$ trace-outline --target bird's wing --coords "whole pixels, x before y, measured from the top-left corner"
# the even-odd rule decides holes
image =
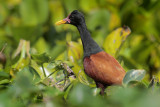
[[[93,54],[89,57],[85,57],[84,60],[84,67],[86,74],[95,80],[95,81],[100,82],[104,84],[110,85],[115,84],[121,84],[125,74],[125,71],[118,62],[115,58],[108,54],[102,51],[103,52],[101,52],[94,54]]]

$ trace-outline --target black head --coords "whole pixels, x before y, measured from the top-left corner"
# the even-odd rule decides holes
[[[85,22],[84,15],[80,12],[76,10],[75,10],[69,15],[70,23],[70,24],[77,25],[79,25]]]
[[[80,12],[77,10],[72,11],[74,12],[70,12],[72,13],[68,15],[68,17],[62,20],[57,22],[56,25],[65,24],[71,24],[76,26],[81,24],[84,23],[85,23],[84,15]]]

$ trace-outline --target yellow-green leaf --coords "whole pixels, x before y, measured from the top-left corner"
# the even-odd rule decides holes
[[[33,60],[37,62],[37,64],[42,65],[44,63],[49,61],[50,59],[50,57],[45,53],[41,53],[43,54],[33,54],[31,55]]]
[[[67,43],[68,45],[68,57],[70,61],[74,63],[75,62],[82,57],[83,53],[82,46],[81,44],[76,42],[71,41]]]
[[[105,38],[103,46],[104,50],[111,55],[115,57],[117,53],[120,48],[122,43],[126,40],[127,36],[131,33],[131,31],[129,27],[124,27],[122,28],[123,27],[119,28],[112,32]]]
[[[92,86],[90,87],[95,87],[95,82],[94,84],[93,80],[89,80],[89,78],[82,69],[83,68],[78,65],[74,63],[73,64],[73,68],[72,69],[74,73],[80,82],[87,85]]]

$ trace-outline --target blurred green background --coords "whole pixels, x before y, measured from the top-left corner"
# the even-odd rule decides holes
[[[99,96],[95,98],[91,92],[87,92],[91,89],[88,87],[94,87],[95,85],[93,81],[85,75],[82,64],[83,54],[83,50],[79,33],[75,26],[67,25],[55,26],[55,22],[67,17],[68,14],[74,10],[79,10],[84,14],[87,26],[94,40],[107,52],[111,54],[119,61],[126,71],[133,69],[142,69],[146,70],[146,75],[144,80],[147,86],[152,78],[160,79],[160,0],[0,0],[0,51],[1,49],[0,58],[0,81],[1,79],[0,85],[3,95],[0,96],[0,99],[4,99],[6,102],[11,100],[17,102],[15,106],[27,105],[32,106],[39,106],[42,102],[46,107],[45,103],[60,106],[64,106],[63,96],[68,102],[68,106],[76,106],[77,104],[80,106],[93,106],[97,107],[99,103],[102,106],[108,105],[115,107],[124,107],[141,106],[149,107],[149,101],[156,105],[157,96],[145,98],[141,91],[137,91],[137,89],[121,89],[114,95],[106,99]],[[46,77],[43,73],[44,69],[48,77],[51,72],[52,80],[56,83],[65,78],[66,83],[72,85],[62,85],[64,82],[52,89],[53,83],[46,88],[42,88],[42,86],[37,86],[37,83],[33,82],[30,76],[26,76],[28,83],[23,80],[21,84],[17,79],[21,79],[22,74],[16,74],[16,72],[23,71],[29,70],[34,76],[33,78],[39,78],[39,83],[46,83]],[[73,71],[77,78],[65,77],[65,70],[67,73],[66,67],[70,67]],[[79,81],[71,93],[71,97],[68,101],[67,97],[71,86],[74,86],[73,81]],[[131,29],[131,33],[123,34],[126,32],[120,27],[127,26]],[[128,106],[132,101],[132,99],[135,99],[142,94],[142,95],[138,101],[132,105]],[[122,35],[122,38],[117,38],[113,35]],[[123,95],[124,101],[117,96]],[[13,93],[20,88],[21,92]],[[108,40],[115,40],[115,44],[114,44]],[[13,98],[9,98],[9,95],[13,95]],[[91,104],[89,102],[100,102]],[[26,83],[28,87],[22,85]],[[84,87],[82,84],[89,85]],[[81,96],[79,99],[75,96]],[[107,37],[111,37],[111,39],[107,39]],[[15,100],[18,96],[19,100]],[[154,98],[154,102],[150,100]],[[68,65],[63,66],[64,63]],[[125,37],[129,34],[129,37]],[[150,84],[153,86],[156,84]],[[55,98],[58,100],[53,100]],[[9,106],[9,102],[7,106]]]

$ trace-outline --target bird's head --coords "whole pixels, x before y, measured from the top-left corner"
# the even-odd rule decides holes
[[[76,10],[72,11],[74,12],[70,12],[72,13],[68,15],[67,18],[64,19],[57,22],[56,21],[56,25],[65,24],[71,24],[76,26],[81,24],[85,22],[85,20],[83,14]]]

